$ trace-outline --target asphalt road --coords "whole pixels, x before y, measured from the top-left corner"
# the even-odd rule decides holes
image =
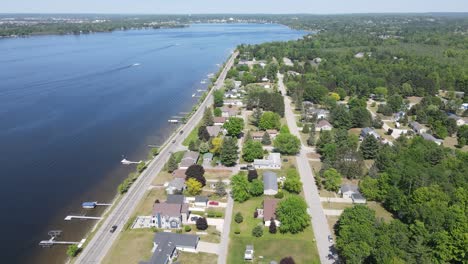
[[[321,263],[334,263],[335,261],[331,258],[333,249],[333,244],[328,241],[328,236],[331,235],[327,220],[322,207],[317,187],[315,183],[314,176],[307,157],[307,148],[303,145],[300,153],[296,158],[298,168],[303,186],[305,199],[309,207],[309,212],[311,215],[311,220],[316,242]],[[292,134],[300,138],[300,133],[296,123],[296,116],[295,116],[291,106],[291,99],[286,96],[286,90],[283,81],[283,76],[279,74],[278,75],[279,90],[284,94],[285,110],[285,116],[290,130]]]
[[[230,230],[232,218],[233,206],[234,202],[230,194],[229,194],[228,195],[228,200],[227,205],[225,210],[225,214],[223,230],[221,236],[221,241],[218,254],[218,264],[226,264],[227,262],[228,246],[229,244]],[[229,192],[227,193],[230,193],[230,190],[226,190]]]
[[[146,191],[155,177],[162,169],[164,165],[169,158],[172,152],[174,152],[179,144],[186,138],[189,133],[199,122],[202,118],[205,108],[213,103],[212,92],[222,87],[228,70],[232,67],[234,60],[238,53],[236,52],[230,58],[215,84],[214,88],[210,92],[204,101],[193,116],[177,131],[167,140],[167,144],[161,150],[160,154],[149,164],[147,168],[133,184],[129,190],[115,206],[104,221],[93,237],[77,258],[75,263],[92,264],[101,262],[122,230],[123,226],[130,218],[135,208],[142,199]],[[109,231],[114,224],[118,226],[114,234]],[[177,132],[181,130],[185,132],[181,135]],[[175,139],[177,143],[170,143]]]

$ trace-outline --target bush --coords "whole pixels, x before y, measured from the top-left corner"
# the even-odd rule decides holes
[[[257,225],[257,226],[253,228],[252,233],[253,236],[255,237],[259,237],[263,236],[263,227],[259,225]]]
[[[142,161],[139,163],[138,163],[137,167],[137,171],[140,173],[144,171],[147,167],[146,162]]]
[[[182,229],[177,229],[176,232],[177,234],[181,234],[182,233]]]
[[[190,232],[192,230],[191,226],[188,225],[184,226],[185,233],[186,232]]]
[[[278,193],[273,196],[278,199],[282,199],[284,197],[284,193],[281,191],[278,192]]]
[[[198,230],[204,230],[208,229],[208,226],[206,218],[202,217],[198,218],[196,222],[196,226]]]
[[[283,258],[280,262],[280,264],[295,264],[295,262],[292,257],[287,257]]]
[[[241,228],[237,227],[234,229],[234,233],[238,235],[239,234],[241,233],[240,229]]]
[[[75,245],[70,245],[67,250],[67,255],[71,257],[75,257],[81,250],[82,249],[77,247],[79,246]]]
[[[241,213],[239,212],[237,212],[234,219],[237,224],[238,222],[238,224],[243,222],[243,217]]]

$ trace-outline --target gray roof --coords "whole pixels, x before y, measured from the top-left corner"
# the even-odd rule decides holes
[[[355,193],[351,195],[351,198],[354,200],[366,200],[366,198],[359,193]]]
[[[442,142],[442,140],[438,139],[436,139],[433,135],[426,133],[421,134],[421,136],[426,140],[436,142]]]
[[[186,151],[181,161],[180,166],[183,167],[188,167],[194,164],[198,161],[199,155],[199,153],[198,152],[190,151]]]
[[[184,195],[168,195],[167,198],[166,203],[171,204],[183,204],[185,202],[185,198]]]
[[[204,202],[202,203],[207,203],[209,199],[205,196],[195,196],[195,203],[200,203]]]
[[[221,126],[207,126],[206,128],[208,133],[211,137],[217,137],[221,130]]]
[[[423,127],[421,124],[415,121],[410,122],[409,124],[413,129],[418,130],[422,129]]]
[[[177,247],[185,247],[196,248],[199,241],[199,237],[195,235],[183,234],[172,233],[166,232],[160,232],[155,235],[153,242],[157,245],[157,247],[151,258],[148,262],[140,262],[140,264],[164,264],[168,263],[168,259],[169,257]]]
[[[350,184],[342,184],[340,190],[341,188],[341,193],[348,192],[348,191],[352,191],[357,193],[358,191],[358,186]]]
[[[178,189],[183,189],[185,186],[185,179],[181,178],[176,178],[169,182],[168,188],[169,187],[170,187]]]
[[[206,152],[203,156],[203,159],[211,159],[209,160],[213,159],[213,154],[208,152],[207,154]]]
[[[277,174],[271,171],[265,171],[263,174],[264,191],[265,190],[270,190],[270,189],[274,190],[278,190],[277,175]]]

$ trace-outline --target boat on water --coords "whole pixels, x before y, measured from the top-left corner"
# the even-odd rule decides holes
[[[142,64],[138,63],[134,63],[134,64],[131,65],[133,66],[140,66]]]
[[[192,94],[192,97],[195,97],[196,94],[194,94],[196,93]]]
[[[82,208],[87,209],[93,209],[97,206],[97,202],[83,202],[82,204]]]
[[[199,83],[204,84],[208,83],[205,81],[207,80],[203,80]]]

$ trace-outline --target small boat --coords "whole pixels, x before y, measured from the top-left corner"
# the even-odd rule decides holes
[[[205,81],[207,80],[203,80],[199,83],[204,84],[208,83]]]
[[[192,97],[195,97],[196,94],[194,94],[196,93],[192,94]]]
[[[98,202],[83,202],[82,204],[82,208],[87,209],[94,209],[96,207],[97,203]]]
[[[138,63],[134,63],[134,64],[131,65],[133,66],[140,66],[142,64]]]

